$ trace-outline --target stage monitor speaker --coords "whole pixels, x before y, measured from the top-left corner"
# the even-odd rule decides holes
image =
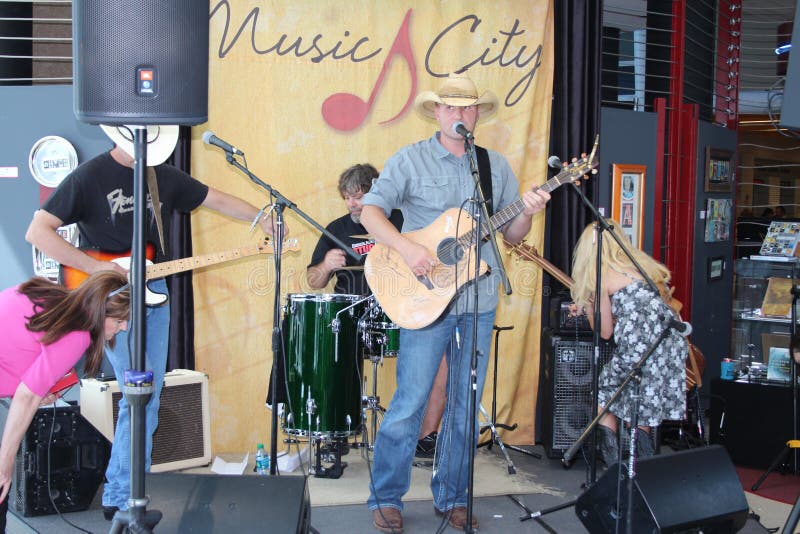
[[[591,338],[586,336],[556,335],[552,329],[543,329],[541,354],[545,356],[540,366],[540,387],[542,391],[542,441],[547,456],[551,458],[562,458],[563,454],[576,440],[591,419],[592,395],[592,379],[591,364],[594,352],[594,346]],[[602,342],[600,357],[601,367],[611,356],[614,346],[608,342]]]
[[[717,445],[640,459],[636,467],[633,496],[632,531],[663,534],[699,529],[703,532],[730,533],[737,532],[745,525],[749,508],[740,482],[733,465],[724,448]],[[616,517],[622,522],[620,531],[625,531],[627,512],[627,469],[624,464],[620,478],[622,502],[618,514],[616,508],[618,471],[616,463],[592,486],[577,499],[575,509],[577,516],[591,534],[616,532]]]
[[[208,112],[209,0],[196,0],[74,0],[72,5],[73,27],[73,98],[75,115],[81,121],[98,124],[131,124],[135,125],[164,124],[194,125],[207,122]]]
[[[208,403],[208,378],[204,373],[188,370],[174,370],[166,374],[160,400],[159,425],[154,434],[151,461],[151,472],[161,472],[210,464],[211,459],[210,434],[210,417]],[[80,399],[84,417],[102,433],[109,441],[113,441],[119,411],[120,389],[116,381],[104,381],[86,379],[81,382]]]
[[[157,527],[157,532],[252,532],[305,533],[310,532],[311,510],[307,479],[303,476],[256,476],[200,475],[162,473],[147,475],[146,482],[147,491],[151,501],[150,507],[164,513]]]
[[[103,478],[110,454],[110,446],[103,436],[82,417],[78,406],[56,407],[47,407],[38,409],[31,424],[26,432],[16,456],[13,489],[14,502],[12,508],[24,516],[35,516],[57,513],[51,502],[51,496],[59,512],[73,512],[88,509]]]

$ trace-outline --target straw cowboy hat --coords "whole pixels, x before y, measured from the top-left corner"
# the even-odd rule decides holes
[[[434,111],[437,104],[462,107],[473,105],[477,106],[479,110],[479,119],[486,119],[496,113],[498,105],[498,99],[492,91],[485,91],[480,97],[475,84],[469,77],[459,74],[450,74],[437,91],[424,91],[417,96],[414,103],[415,110],[425,119],[436,121]]]
[[[179,129],[178,125],[149,125],[146,127],[147,133],[147,166],[157,166],[167,160],[174,150],[178,139]],[[118,126],[100,125],[104,132],[116,145],[131,157],[135,157],[133,136],[134,126]]]

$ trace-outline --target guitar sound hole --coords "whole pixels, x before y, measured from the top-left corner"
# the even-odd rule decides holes
[[[463,259],[464,253],[464,248],[459,244],[455,238],[447,238],[440,242],[437,248],[437,257],[443,264],[450,265],[454,265]]]

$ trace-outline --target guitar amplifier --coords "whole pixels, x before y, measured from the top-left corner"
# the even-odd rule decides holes
[[[153,445],[150,472],[162,472],[210,464],[211,458],[210,433],[210,417],[208,405],[208,377],[204,373],[188,370],[176,370],[166,373],[161,395],[159,413],[159,425],[153,436]],[[80,403],[83,416],[103,434],[109,441],[113,441],[119,410],[119,401],[122,395],[117,381],[101,381],[93,379],[85,379],[81,382]]]
[[[556,332],[566,334],[591,335],[592,331],[587,318],[585,314],[574,316],[569,313],[569,307],[573,304],[569,295],[560,294],[555,296],[551,299],[550,314],[550,327]]]

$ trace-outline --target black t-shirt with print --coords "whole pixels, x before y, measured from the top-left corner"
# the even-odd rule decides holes
[[[43,209],[62,220],[66,224],[77,223],[81,248],[97,249],[114,253],[125,252],[131,248],[133,229],[133,169],[119,164],[106,152],[82,164],[69,174],[43,205]],[[170,218],[174,210],[187,213],[200,206],[207,196],[208,187],[181,170],[169,165],[160,165],[155,168],[157,178],[165,245],[169,243]],[[158,234],[149,193],[147,193],[147,225],[146,240],[156,246],[156,262],[165,261],[169,257],[163,253],[158,245]]]
[[[360,265],[363,265],[366,255],[375,243],[374,239],[356,238],[350,236],[364,235],[368,233],[363,225],[354,222],[349,213],[327,224],[326,229],[357,253],[363,256]],[[334,272],[337,278],[334,291],[339,294],[367,295],[371,293],[362,270],[339,270]],[[323,234],[318,242],[310,260],[309,267],[322,263],[327,252],[332,249],[341,248]],[[401,229],[403,218],[400,210],[394,210],[389,219],[397,229]],[[346,266],[352,266],[359,265],[353,258],[346,254]]]

